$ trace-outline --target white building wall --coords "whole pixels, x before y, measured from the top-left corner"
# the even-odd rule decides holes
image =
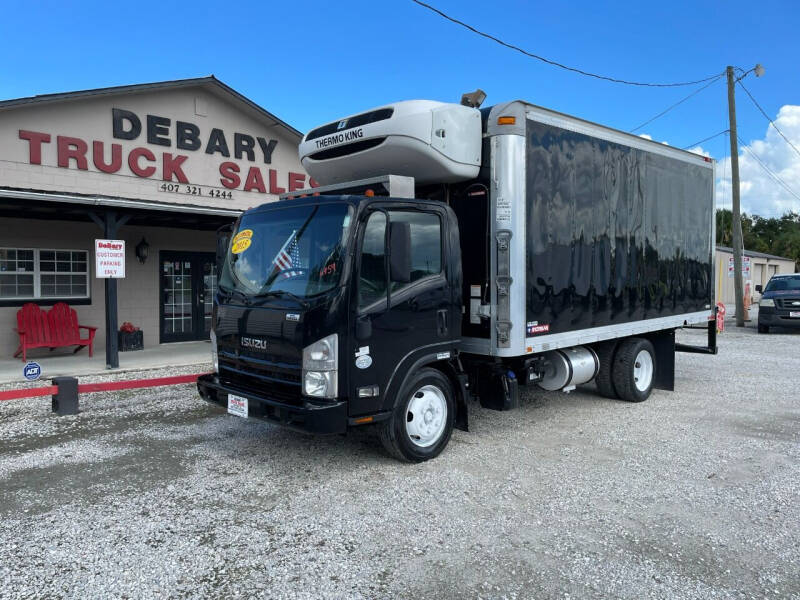
[[[129,321],[143,330],[145,347],[159,344],[159,250],[214,252],[216,242],[215,232],[159,227],[122,226],[117,237],[126,241],[126,278],[118,280],[118,315],[120,324]],[[94,239],[103,238],[101,229],[93,223],[85,223],[21,219],[0,219],[0,246],[9,247],[85,250],[89,251],[91,298],[91,305],[74,305],[81,324],[98,327],[94,348],[102,352],[105,345],[104,280],[95,278],[93,249]],[[18,345],[18,336],[15,331],[17,307],[0,307],[0,360],[11,358]],[[148,260],[142,265],[135,256],[135,247],[144,235],[150,247]],[[32,355],[37,356],[48,350],[33,350]],[[54,352],[72,351],[63,349]]]
[[[756,303],[761,295],[755,291],[755,285],[765,286],[772,275],[777,274],[791,273],[795,272],[794,262],[789,259],[770,258],[750,256],[751,264],[750,278],[745,280],[746,292],[749,284],[750,299]],[[734,277],[729,276],[729,262],[732,256],[732,252],[718,249],[716,251],[716,300],[725,303],[727,315],[733,315],[735,311]]]
[[[122,95],[113,94],[62,100],[56,103],[42,103],[0,108],[0,187],[119,197],[180,205],[204,206],[240,210],[278,199],[271,190],[288,190],[292,177],[297,187],[309,187],[309,180],[299,161],[297,149],[300,140],[298,136],[252,109],[203,87],[155,90]],[[181,167],[190,185],[203,187],[198,195],[186,194],[187,185],[178,186],[179,192],[161,190],[165,154],[187,156]],[[133,112],[141,122],[141,132],[135,140],[114,138],[112,112],[115,108]],[[65,166],[59,166],[58,136],[78,138],[87,144],[86,170],[78,168],[78,161],[70,158]],[[277,142],[267,164],[263,152],[256,140],[252,162],[244,152],[236,159],[235,133]],[[121,166],[116,173],[104,173],[95,166],[93,156],[93,141],[103,142],[105,163],[110,162],[112,143],[121,146]],[[177,124],[179,120],[199,127],[200,148],[193,150],[177,148]],[[170,145],[149,144],[147,134],[147,115],[170,119],[170,123],[161,135]],[[143,148],[155,155],[155,162],[139,158],[139,168],[154,166],[154,173],[147,177],[137,176],[127,161],[134,148]],[[31,156],[32,142],[21,137],[21,130],[49,135],[49,142],[41,142],[39,164]],[[224,162],[235,164],[240,182],[235,189],[225,187],[220,169]],[[214,129],[222,131],[229,156],[225,156],[219,151],[208,153],[209,139]],[[248,172],[257,169],[265,189],[245,191]],[[208,195],[213,190],[226,193],[226,197],[218,198]],[[177,183],[177,176],[173,175],[168,183]],[[274,185],[270,186],[270,175],[274,178]]]

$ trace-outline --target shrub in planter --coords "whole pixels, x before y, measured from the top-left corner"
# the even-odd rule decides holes
[[[124,322],[120,328],[118,335],[118,343],[119,351],[128,351],[143,350],[143,333],[139,328],[134,326],[129,322]]]

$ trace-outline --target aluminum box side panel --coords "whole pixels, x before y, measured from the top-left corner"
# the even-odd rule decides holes
[[[713,167],[641,149],[528,119],[526,144],[527,262],[526,331],[529,339],[702,312],[709,315],[713,300],[712,241],[709,234],[713,229]],[[684,319],[669,319],[680,327]],[[533,346],[528,338],[526,348]]]

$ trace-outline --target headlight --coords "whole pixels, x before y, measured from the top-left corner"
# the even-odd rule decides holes
[[[304,348],[303,353],[303,392],[306,396],[325,398],[336,398],[338,390],[338,334],[332,334]]]
[[[219,372],[218,350],[217,345],[217,340],[216,335],[213,329],[210,331],[211,351],[211,356],[213,368],[213,372]]]
[[[762,298],[759,302],[759,306],[764,307],[773,307],[775,306],[774,301],[773,299],[766,299]]]

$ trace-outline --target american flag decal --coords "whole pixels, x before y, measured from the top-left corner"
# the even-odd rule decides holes
[[[296,237],[296,230],[294,230],[274,259],[273,263],[278,270],[282,271],[281,275],[285,278],[295,277],[303,274],[303,270],[293,270],[300,265],[300,252]]]

